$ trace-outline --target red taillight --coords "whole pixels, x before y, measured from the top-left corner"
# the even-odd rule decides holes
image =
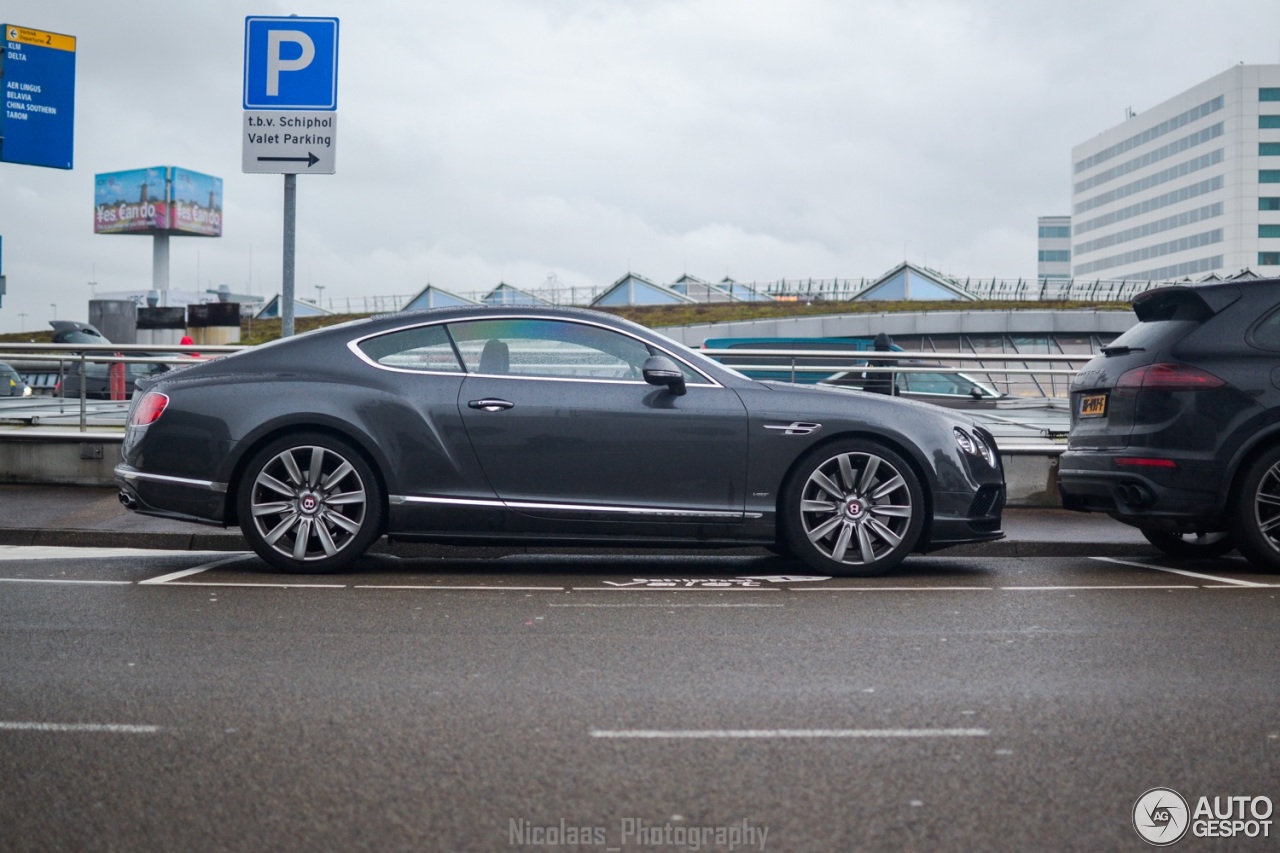
[[[1146,467],[1169,468],[1177,468],[1177,464],[1172,460],[1163,458],[1147,457],[1115,457],[1114,464],[1118,467]]]
[[[158,420],[165,410],[169,402],[167,395],[154,391],[148,391],[139,401],[131,416],[130,426],[147,426]]]
[[[1219,388],[1226,384],[1223,380],[1201,369],[1186,364],[1166,363],[1159,363],[1132,369],[1121,375],[1115,389],[1117,393],[1135,394],[1140,390],[1177,391],[1198,391]]]

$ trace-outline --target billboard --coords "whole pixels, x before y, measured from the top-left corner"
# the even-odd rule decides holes
[[[171,199],[169,228],[172,233],[216,237],[221,237],[223,180],[219,178],[174,166],[171,171]]]
[[[94,234],[165,234],[220,237],[222,224],[222,179],[178,167],[159,166],[147,168],[96,174],[95,179]]]

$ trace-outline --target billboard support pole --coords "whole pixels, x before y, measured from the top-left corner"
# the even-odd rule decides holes
[[[153,259],[152,288],[159,293],[161,306],[167,306],[167,292],[169,288],[169,235],[165,233],[158,233],[153,236]]]
[[[294,332],[295,255],[296,235],[296,174],[288,173],[284,175],[283,269],[281,303],[282,337],[292,337]]]

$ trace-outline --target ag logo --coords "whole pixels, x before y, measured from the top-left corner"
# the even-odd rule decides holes
[[[1186,801],[1179,793],[1167,788],[1153,788],[1144,793],[1134,804],[1132,818],[1134,828],[1144,840],[1155,846],[1166,846],[1174,844],[1186,834],[1190,821],[1190,816]]]

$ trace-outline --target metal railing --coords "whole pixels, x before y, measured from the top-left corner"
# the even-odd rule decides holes
[[[1094,357],[1093,353],[1061,354],[917,352],[903,351],[797,350],[757,348],[701,349],[698,353],[715,359],[740,372],[782,373],[791,382],[803,381],[809,376],[823,378],[846,372],[907,374],[949,372],[961,373],[1006,394],[1011,399],[1048,405],[1065,402],[1068,383],[1080,365]],[[92,364],[151,364],[190,365],[198,352],[200,361],[246,349],[241,345],[223,345],[9,344],[0,353],[0,362],[10,363],[21,375],[34,366],[57,371],[61,381],[71,374],[81,376],[78,397],[69,398],[41,393],[25,399],[30,415],[14,415],[16,402],[11,399],[0,411],[0,421],[34,421],[51,413],[56,405],[58,417],[67,416],[66,405],[73,399],[79,404],[73,412],[81,432],[88,430],[90,412],[106,415],[102,420],[114,425],[120,423],[129,403],[127,399],[99,404],[89,401],[85,367]],[[889,365],[868,365],[868,360],[894,363]],[[900,364],[904,361],[928,362],[924,364]],[[1026,376],[1020,383],[1011,377]]]
[[[79,378],[78,409],[78,425],[81,432],[88,431],[90,409],[88,391],[90,365],[106,365],[109,373],[111,364],[157,364],[188,365],[238,351],[245,347],[237,345],[90,344],[72,344],[4,343],[0,356],[0,363],[8,363],[22,376],[30,376],[34,371],[43,374],[56,373],[58,389],[69,375]],[[37,422],[43,416],[47,419],[53,408],[48,403],[56,400],[59,415],[65,415],[66,398],[57,393],[43,394],[44,388],[38,388],[32,397],[20,398],[32,412],[28,415],[18,414],[11,398],[6,410],[0,413],[0,421],[22,421]],[[105,407],[122,413],[128,408],[127,394],[123,400],[109,401],[117,404],[113,407]]]

